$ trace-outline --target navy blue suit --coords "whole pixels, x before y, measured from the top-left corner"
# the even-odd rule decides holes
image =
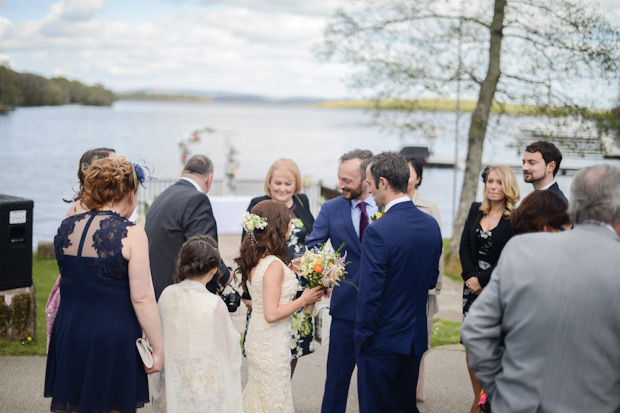
[[[384,412],[417,411],[414,398],[421,356],[427,349],[427,331],[426,304],[428,292],[437,282],[439,261],[442,249],[442,237],[436,220],[420,210],[411,202],[402,202],[393,205],[381,218],[374,222],[364,231],[355,333],[358,356],[358,390],[361,412]]]
[[[327,365],[327,374],[324,395],[322,405],[322,412],[345,412],[351,376],[356,364],[354,338],[355,316],[358,295],[356,287],[346,283],[342,283],[334,288],[331,296],[330,313],[332,320],[330,331],[329,351]],[[347,252],[346,260],[350,262],[346,268],[347,273],[344,279],[359,286],[359,274],[361,251],[361,243],[353,225],[351,214],[351,202],[340,196],[323,204],[319,214],[314,224],[312,232],[306,240],[306,247],[311,248],[330,239],[333,247],[337,249],[341,244],[346,243],[341,253]]]
[[[559,186],[556,181],[547,189],[550,190],[551,190],[555,192],[559,195],[560,195],[563,200],[568,204],[568,200],[564,194],[559,187]]]

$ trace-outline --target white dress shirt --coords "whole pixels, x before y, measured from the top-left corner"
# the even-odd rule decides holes
[[[370,218],[377,213],[379,209],[372,195],[370,195],[363,201],[355,199],[351,201],[351,216],[352,220],[356,233],[359,237],[360,228],[361,210],[357,205],[361,202],[366,202],[366,209],[369,219],[369,225],[371,221]]]

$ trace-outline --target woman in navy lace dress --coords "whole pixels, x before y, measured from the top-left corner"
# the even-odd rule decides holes
[[[149,401],[147,374],[161,369],[163,354],[163,344],[159,316],[150,276],[147,239],[143,228],[127,220],[136,206],[139,180],[134,167],[123,158],[97,160],[86,170],[82,202],[90,211],[69,217],[63,221],[54,240],[57,260],[62,277],[60,287],[62,298],[52,330],[47,361],[44,395],[52,398],[51,412],[134,412]],[[134,343],[144,332],[153,347],[154,367],[145,369]]]

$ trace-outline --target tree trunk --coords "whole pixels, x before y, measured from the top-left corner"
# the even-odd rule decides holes
[[[459,255],[459,246],[463,228],[471,203],[475,201],[482,160],[483,147],[488,123],[489,114],[500,75],[500,63],[502,35],[504,24],[504,12],[507,0],[496,0],[494,6],[494,13],[490,31],[489,63],[486,77],[481,85],[479,97],[471,122],[468,134],[468,149],[462,189],[457,216],[455,218],[452,238],[446,256],[446,266],[452,271],[460,267],[458,259]]]

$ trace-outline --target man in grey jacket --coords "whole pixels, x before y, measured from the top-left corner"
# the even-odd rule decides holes
[[[609,165],[596,165],[577,172],[572,185],[569,214],[576,227],[572,230],[561,233],[536,233],[517,236],[506,245],[489,283],[472,307],[462,326],[462,337],[468,353],[470,366],[489,395],[494,413],[511,412],[620,412],[620,307],[617,303],[620,296],[620,167]]]

